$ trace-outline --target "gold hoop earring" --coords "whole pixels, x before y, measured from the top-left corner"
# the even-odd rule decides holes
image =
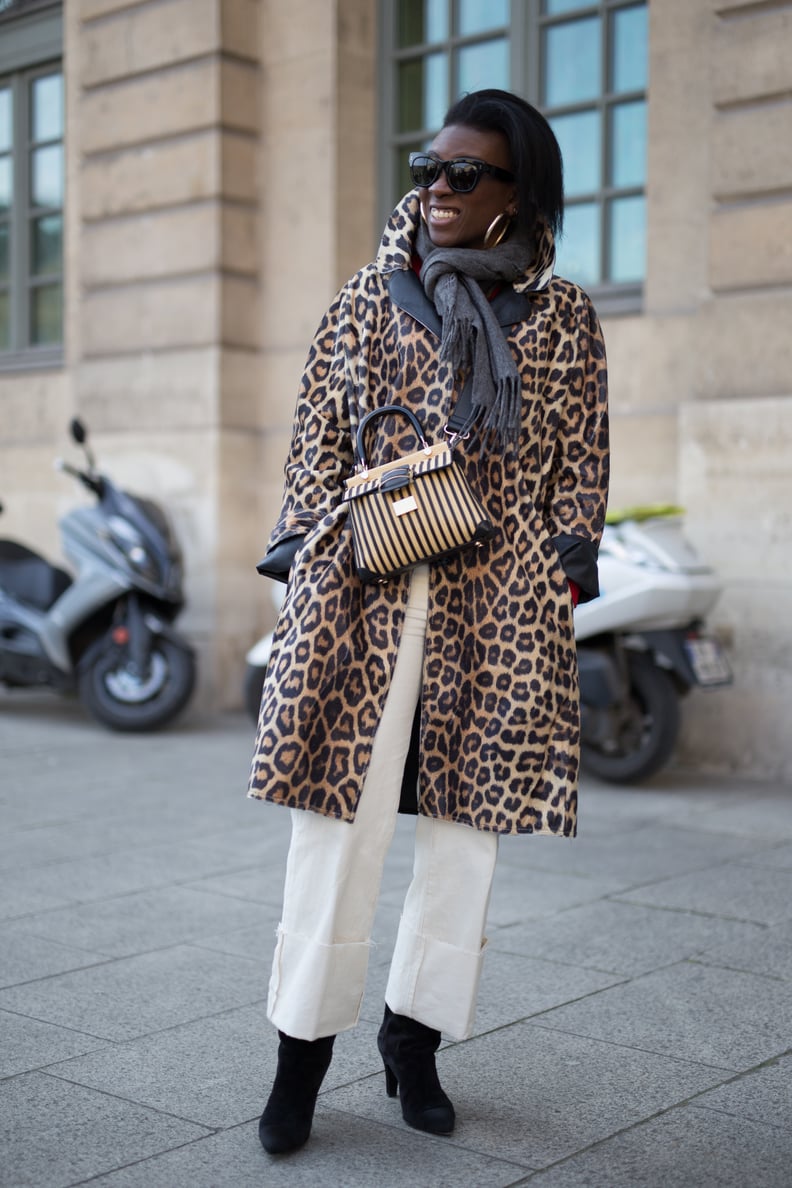
[[[506,237],[512,225],[513,217],[510,213],[504,211],[495,216],[488,228],[485,234],[483,243],[485,249],[490,249],[499,245]]]

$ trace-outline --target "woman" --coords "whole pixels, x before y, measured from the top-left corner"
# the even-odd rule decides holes
[[[292,807],[292,837],[267,1009],[280,1035],[277,1075],[258,1130],[267,1152],[291,1151],[306,1142],[336,1033],[356,1025],[383,862],[393,831],[413,728],[418,777],[407,781],[417,813],[414,876],[406,897],[390,971],[378,1044],[391,1097],[398,1091],[404,1119],[413,1127],[442,1135],[453,1130],[454,1108],[439,1084],[434,1058],[443,1032],[458,1040],[471,1035],[499,833],[575,835],[579,720],[573,601],[597,596],[596,552],[605,514],[608,462],[605,353],[596,313],[579,287],[553,276],[554,238],[562,219],[562,165],[557,143],[544,117],[517,96],[491,89],[467,95],[451,108],[428,153],[411,155],[413,189],[397,207],[386,228],[377,258],[344,286],[326,314],[311,349],[298,398],[281,515],[272,534],[265,572],[285,568],[296,551],[262,700],[249,795]],[[364,414],[394,402],[417,414],[430,441],[441,438],[463,389],[475,421],[457,455],[497,531],[485,546],[373,586],[357,578],[343,484],[354,468],[353,441]],[[405,417],[389,417],[368,442],[368,461],[378,465],[417,448]]]

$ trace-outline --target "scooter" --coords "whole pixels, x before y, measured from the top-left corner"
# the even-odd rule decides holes
[[[719,641],[705,633],[702,622],[722,592],[716,573],[702,561],[685,537],[680,509],[648,509],[609,515],[599,550],[600,597],[575,608],[575,623],[581,699],[582,766],[588,773],[613,784],[638,783],[658,771],[670,761],[677,742],[681,721],[680,700],[693,686],[708,689],[731,683],[732,675]],[[245,705],[254,721],[258,714],[262,686],[272,644],[272,632],[257,642],[247,653],[244,689]],[[277,609],[282,601],[284,587],[273,583],[273,598]]]
[[[685,538],[680,508],[647,509],[608,516],[599,551],[600,597],[575,608],[575,630],[580,678],[583,768],[593,775],[614,784],[638,783],[665,767],[673,754],[680,731],[680,699],[696,686],[708,690],[731,683],[733,676],[719,641],[704,631],[703,622],[722,592],[718,578]]]
[[[84,449],[85,463],[83,469],[59,459],[55,467],[76,479],[96,497],[96,506],[72,508],[59,522],[64,552],[77,571],[76,578],[16,540],[0,540],[0,683],[9,688],[48,687],[65,692],[76,692],[88,711],[102,724],[119,732],[148,731],[163,726],[184,708],[192,695],[197,674],[192,646],[171,626],[184,604],[182,555],[168,518],[157,503],[125,492],[97,470],[83,422],[73,419],[69,428],[74,441]]]

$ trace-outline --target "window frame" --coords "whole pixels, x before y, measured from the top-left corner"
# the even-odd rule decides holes
[[[65,226],[65,168],[63,204],[58,208],[33,208],[30,190],[30,170],[34,149],[41,146],[33,138],[30,95],[34,80],[58,72],[63,79],[62,43],[63,39],[62,4],[44,0],[29,0],[24,4],[0,12],[0,86],[9,87],[12,97],[12,134],[10,155],[14,163],[10,206],[6,222],[9,227],[9,278],[2,288],[9,293],[10,347],[0,350],[0,372],[19,370],[37,370],[62,366],[64,358],[65,320],[65,287],[63,241]],[[32,300],[34,290],[60,280],[62,309],[61,339],[58,343],[36,344],[31,342]],[[40,275],[33,274],[31,256],[33,223],[56,210],[61,216],[61,262],[59,271]],[[59,142],[65,150],[65,125]]]
[[[601,271],[605,274],[611,254],[609,210],[614,199],[647,196],[646,178],[641,186],[619,186],[612,184],[609,163],[612,154],[613,132],[610,114],[617,106],[641,100],[649,108],[649,89],[618,92],[609,91],[611,36],[603,35],[600,42],[602,87],[593,100],[550,107],[541,102],[545,64],[543,60],[544,29],[594,15],[604,20],[604,31],[612,29],[615,11],[642,6],[648,10],[648,0],[581,0],[579,8],[568,13],[543,14],[541,0],[510,0],[508,25],[465,37],[455,36],[449,22],[449,36],[441,41],[399,48],[397,44],[398,0],[381,0],[379,30],[381,150],[378,165],[379,202],[382,226],[391,211],[398,178],[398,150],[420,137],[429,139],[438,129],[424,128],[401,134],[397,129],[398,101],[398,70],[400,62],[442,50],[449,56],[449,103],[455,96],[455,51],[464,44],[476,44],[505,35],[509,42],[510,79],[508,86],[550,117],[596,109],[602,122],[600,153],[600,186],[594,191],[565,201],[567,210],[586,201],[596,203]],[[599,310],[606,314],[638,313],[643,307],[647,263],[640,281],[618,282],[603,279],[587,287]],[[447,0],[450,15],[453,0]]]

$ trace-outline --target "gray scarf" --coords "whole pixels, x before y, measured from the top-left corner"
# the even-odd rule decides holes
[[[442,320],[441,359],[450,363],[457,373],[460,369],[472,371],[472,410],[476,432],[483,438],[491,432],[496,434],[502,446],[518,439],[521,416],[521,381],[513,357],[484,290],[497,283],[511,283],[523,277],[537,254],[535,245],[515,235],[503,243],[490,249],[436,248],[422,221],[416,233],[415,248],[422,261],[420,276],[424,289]]]

